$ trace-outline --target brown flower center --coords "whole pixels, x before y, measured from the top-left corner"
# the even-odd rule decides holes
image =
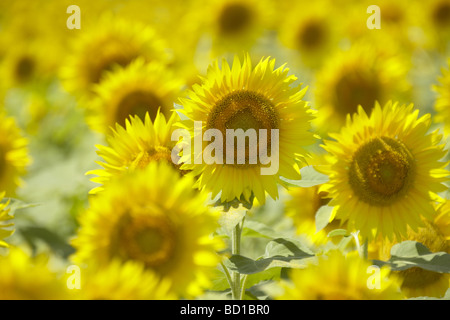
[[[367,111],[371,110],[376,100],[380,98],[380,93],[381,91],[379,83],[376,76],[370,74],[362,71],[354,70],[350,70],[341,77],[337,82],[335,86],[333,104],[340,115],[344,117],[348,114],[356,113],[358,105],[360,105]]]
[[[250,25],[252,18],[252,13],[250,9],[246,6],[240,3],[233,3],[227,5],[221,12],[219,18],[219,29],[221,33],[226,34],[235,34],[239,33],[243,31]]]
[[[175,251],[176,243],[176,234],[174,226],[168,218],[163,215],[154,215],[151,213],[147,215],[142,214],[135,216],[128,214],[124,215],[119,223],[117,234],[112,241],[116,242],[114,247],[117,251],[111,254],[120,256],[124,260],[130,259],[143,262],[148,268],[161,268],[172,259]]]
[[[15,68],[15,77],[19,83],[22,83],[28,81],[33,75],[35,68],[35,61],[31,58],[27,56],[23,56],[18,60],[16,65]]]
[[[255,130],[257,143],[260,142],[259,129],[267,129],[267,154],[270,155],[271,137],[271,129],[279,129],[279,117],[272,102],[267,98],[259,93],[243,90],[238,90],[227,95],[217,102],[207,119],[206,129],[217,129],[221,131],[223,138],[223,153],[234,147],[234,165],[238,167],[253,165],[256,164],[250,164],[250,159],[258,159],[258,153],[259,145],[255,148],[250,148],[250,138],[245,136],[245,150],[238,150],[238,145],[235,140],[232,146],[227,144],[227,129],[231,129],[235,130],[241,129],[245,132],[250,129]],[[245,164],[238,164],[237,157],[245,151]]]
[[[316,49],[320,47],[326,40],[326,35],[327,35],[323,21],[315,20],[311,20],[298,31],[297,38],[298,44],[301,49]]]
[[[441,1],[441,2],[437,4],[432,12],[432,20],[435,24],[436,26],[441,27],[446,27],[450,26],[450,2],[448,1]]]
[[[144,91],[136,91],[128,94],[122,98],[118,104],[116,111],[116,122],[125,127],[125,120],[131,115],[137,115],[141,120],[145,120],[145,114],[148,112],[151,119],[153,122],[155,120],[158,109],[164,107],[164,104],[162,100],[152,92]]]
[[[387,206],[393,203],[407,192],[411,186],[415,173],[415,163],[412,155],[403,143],[397,140],[387,137],[375,138],[361,146],[355,153],[349,168],[349,182],[354,192],[360,200],[375,206]]]

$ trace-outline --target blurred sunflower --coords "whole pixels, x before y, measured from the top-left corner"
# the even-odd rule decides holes
[[[347,115],[356,112],[358,105],[362,105],[366,112],[370,111],[375,102],[386,103],[389,99],[402,100],[408,97],[410,85],[407,79],[407,74],[409,70],[409,63],[399,55],[395,55],[383,48],[376,47],[366,42],[360,42],[355,44],[348,50],[337,51],[333,56],[328,59],[317,73],[315,99],[315,103],[318,111],[316,120],[312,122],[319,132],[328,132],[338,131],[345,122]]]
[[[438,78],[439,84],[438,86],[433,86],[433,89],[437,92],[438,96],[435,102],[434,106],[437,113],[435,117],[435,121],[444,125],[445,132],[448,133],[450,132],[450,117],[449,113],[450,107],[450,69],[442,69],[442,76]],[[450,66],[450,59],[448,59],[448,66]]]
[[[9,49],[4,57],[0,66],[0,73],[2,76],[2,90],[3,92],[8,89],[18,87],[25,87],[32,88],[29,86],[40,84],[46,80],[48,80],[54,70],[51,65],[51,59],[48,58],[43,51],[41,44],[35,41],[22,44],[9,44],[10,49]]]
[[[9,221],[13,219],[13,217],[9,214],[10,210],[7,207],[9,203],[9,200],[5,202],[2,202],[5,194],[4,192],[0,192],[0,247],[8,247],[8,245],[3,239],[10,236],[14,233],[14,230],[12,230],[8,229],[14,225],[14,224]]]
[[[259,160],[253,165],[249,160],[257,156],[247,143],[244,150],[237,150],[236,146],[231,147],[234,155],[233,163],[227,163],[222,159],[215,159],[211,165],[209,159],[196,165],[198,155],[183,154],[181,170],[193,170],[192,175],[198,179],[195,186],[212,192],[213,199],[221,192],[221,201],[225,202],[243,199],[248,202],[253,194],[260,204],[264,204],[266,191],[273,199],[278,198],[277,183],[282,183],[281,177],[294,180],[300,179],[300,175],[294,168],[306,154],[304,147],[314,143],[314,135],[309,131],[313,113],[302,99],[307,89],[294,88],[290,86],[297,78],[292,75],[288,76],[288,69],[283,66],[275,69],[275,59],[264,58],[253,68],[249,55],[246,55],[242,64],[236,56],[231,68],[224,59],[220,68],[217,61],[208,68],[207,74],[200,85],[194,85],[188,94],[190,99],[179,99],[184,108],[179,110],[191,120],[184,121],[194,140],[199,134],[203,135],[203,129],[219,129],[223,138],[223,152],[226,153],[227,146],[226,139],[228,129],[255,130],[266,129],[267,136],[271,136],[271,129],[278,130],[279,136],[279,152],[267,151],[273,156],[278,156],[278,172],[264,175],[260,172],[268,167]],[[202,122],[202,132],[194,129],[193,121]],[[243,155],[245,150],[245,161],[240,165],[236,159],[238,154]],[[268,147],[272,144],[271,138],[267,137]],[[206,145],[204,142],[201,157],[205,152]],[[187,164],[187,158],[195,160]],[[260,141],[259,132],[256,139]]]
[[[31,257],[20,248],[10,247],[7,256],[0,256],[0,289],[0,300],[63,300],[68,298],[64,284],[57,274],[49,269],[48,256],[44,254],[39,255],[35,257]]]
[[[6,196],[10,197],[14,196],[17,188],[23,184],[21,178],[26,172],[26,168],[30,163],[30,158],[28,154],[28,140],[24,137],[22,135],[13,117],[7,117],[4,111],[0,110],[0,123],[2,124],[0,127],[0,192],[5,190]]]
[[[180,120],[176,112],[173,112],[171,116],[167,121],[163,114],[158,111],[153,124],[147,112],[144,123],[138,116],[131,117],[126,123],[125,128],[117,124],[111,135],[106,136],[109,146],[97,145],[98,150],[97,154],[105,160],[105,162],[97,162],[104,168],[90,171],[86,174],[98,175],[91,180],[103,185],[114,177],[124,174],[126,172],[145,168],[150,162],[161,161],[166,162],[177,168],[180,167],[172,162],[171,153],[173,148],[177,142],[171,140],[172,132],[175,130],[174,123]],[[97,187],[90,192],[95,193],[103,190],[103,187]]]
[[[276,298],[280,300],[398,300],[404,298],[400,293],[398,280],[389,276],[390,271],[387,267],[380,268],[380,279],[379,288],[375,287],[371,289],[368,285],[370,274],[368,271],[371,264],[352,252],[346,255],[341,252],[336,250],[332,250],[326,255],[319,256],[317,264],[311,264],[304,269],[292,269],[289,275],[290,281],[282,281],[281,286],[285,292]]]
[[[411,4],[411,1],[405,0],[389,1],[391,0],[382,0],[375,3],[380,8],[381,18],[381,29],[376,30],[380,32],[369,33],[368,36],[377,35],[379,40],[389,38],[402,45],[405,50],[412,50],[421,43],[421,39],[415,30],[417,16],[414,13],[415,4]],[[365,6],[367,7],[372,4],[374,4],[373,1],[367,0]]]
[[[72,296],[76,299],[89,300],[173,300],[177,298],[170,290],[170,283],[157,277],[156,274],[149,270],[145,270],[143,264],[132,261],[128,261],[123,263],[115,259],[105,267],[101,268],[90,266],[82,270],[82,276],[79,290],[75,290],[75,295]]]
[[[111,181],[104,191],[90,198],[90,206],[86,212],[80,216],[80,228],[76,237],[72,243],[77,250],[73,258],[76,263],[94,263],[104,267],[113,260],[127,261],[131,260],[143,263],[147,269],[151,269],[160,277],[168,279],[172,285],[171,290],[179,296],[186,297],[199,295],[205,287],[210,285],[209,277],[221,259],[215,250],[222,249],[222,242],[211,236],[217,226],[217,213],[206,206],[207,195],[196,192],[192,187],[192,181],[185,177],[180,177],[177,171],[167,164],[151,162],[145,170],[131,172]]]
[[[330,180],[319,190],[328,192],[332,198],[330,205],[337,206],[336,218],[347,221],[349,231],[360,230],[361,236],[371,239],[377,235],[391,239],[395,236],[406,236],[408,225],[414,230],[423,225],[421,216],[432,218],[435,210],[431,204],[431,194],[446,190],[442,182],[447,180],[448,172],[445,168],[446,164],[439,161],[447,154],[441,141],[442,137],[437,131],[428,133],[431,123],[431,115],[427,114],[419,118],[419,110],[413,110],[414,106],[389,102],[382,108],[377,102],[369,118],[361,106],[353,117],[348,116],[346,126],[338,133],[329,134],[333,140],[325,140],[323,148],[332,155],[328,173]]]
[[[450,200],[447,200],[443,203],[436,204],[436,215],[433,220],[424,220],[424,226],[418,228],[416,232],[408,228],[406,237],[399,238],[401,240],[387,241],[383,242],[379,250],[379,259],[386,260],[390,259],[390,250],[394,244],[407,240],[411,240],[419,242],[426,246],[432,252],[443,252],[450,253]],[[450,274],[442,273],[438,273],[417,267],[413,267],[405,270],[394,272],[398,278],[402,281],[401,289],[407,298],[424,296],[435,297],[443,297],[450,286]]]
[[[271,1],[263,0],[212,0],[198,3],[204,6],[205,29],[211,33],[213,50],[213,56],[227,52],[232,52],[238,50],[247,50],[251,48],[271,23],[273,9]]]
[[[64,86],[69,92],[82,95],[88,94],[92,94],[93,85],[99,83],[102,79],[106,71],[111,71],[115,65],[126,66],[140,56],[147,62],[153,61],[168,62],[169,57],[162,39],[161,40],[153,29],[140,23],[121,19],[110,14],[105,14],[99,20],[97,26],[81,32],[79,36],[73,39],[71,54],[61,69],[60,76],[63,82]]]
[[[96,85],[94,89],[96,95],[89,105],[87,113],[87,122],[94,130],[105,133],[117,123],[122,126],[125,126],[125,120],[131,115],[137,115],[143,120],[147,112],[150,116],[150,118],[153,122],[159,109],[164,115],[169,116],[173,107],[174,102],[180,92],[182,84],[174,76],[164,65],[156,62],[146,64],[143,59],[139,58],[124,68],[119,67],[111,72],[107,72],[100,84]]]
[[[339,33],[338,29],[340,24],[334,19],[335,15],[330,15],[328,11],[324,10],[324,5],[331,5],[330,1],[325,0],[306,3],[301,2],[292,3],[292,7],[283,15],[284,18],[279,29],[278,35],[283,44],[290,48],[298,51],[301,60],[307,67],[318,67],[323,63],[323,59],[329,56],[330,52],[333,48],[337,48],[337,44],[339,40]]]
[[[427,40],[427,48],[432,49],[436,49],[441,52],[446,52],[450,47],[450,0],[432,0],[425,2],[417,2],[415,8],[416,17],[419,21],[420,27],[424,30]]]

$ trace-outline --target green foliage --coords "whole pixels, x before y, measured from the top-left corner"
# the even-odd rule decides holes
[[[376,260],[373,262],[379,265],[389,265],[390,268],[395,271],[400,271],[414,267],[418,267],[424,269],[435,272],[444,273],[450,273],[450,254],[443,252],[432,253],[427,247],[420,243],[415,241],[409,241],[409,240],[394,245],[391,249],[391,258],[385,262]]]
[[[291,180],[283,178],[281,179],[285,182],[290,186],[297,187],[302,187],[306,188],[323,184],[327,182],[328,182],[329,178],[328,176],[319,172],[315,169],[314,170],[314,166],[310,165],[311,166],[306,166],[301,169],[300,172],[301,176],[301,180]]]

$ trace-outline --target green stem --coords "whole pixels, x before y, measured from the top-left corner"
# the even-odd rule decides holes
[[[235,255],[240,255],[241,235],[243,226],[245,218],[245,215],[244,217],[240,223],[236,224],[235,228],[233,229],[232,236],[232,254]],[[237,300],[240,299],[241,291],[241,287],[240,283],[241,281],[241,277],[239,272],[234,271],[232,274],[232,283],[231,288],[232,296],[233,300]]]
[[[245,294],[245,289],[248,276],[247,273],[243,278],[241,291],[240,296],[240,300],[244,300]]]
[[[230,287],[231,289],[233,285],[232,279],[227,267],[222,263],[224,262],[220,262],[221,265],[226,276],[227,281]]]

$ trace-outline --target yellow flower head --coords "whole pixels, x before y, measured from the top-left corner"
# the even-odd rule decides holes
[[[445,132],[448,133],[450,132],[450,117],[449,113],[450,107],[450,69],[442,69],[442,76],[438,78],[439,82],[440,82],[439,86],[434,86],[435,91],[437,91],[438,96],[435,103],[435,109],[437,113],[436,118],[435,116],[435,121],[444,125]],[[448,59],[448,66],[450,66],[450,59]]]
[[[15,119],[11,117],[7,117],[5,113],[0,110],[0,180],[0,192],[5,191],[8,197],[14,196],[17,188],[23,184],[21,178],[26,172],[26,168],[30,162],[27,149],[28,141],[25,137],[23,137],[16,123]]]
[[[426,39],[425,48],[433,50],[437,50],[440,52],[447,52],[449,43],[450,31],[450,0],[431,0],[426,2],[417,2],[414,7],[415,10],[414,15],[417,21],[417,23],[425,34]]]
[[[419,242],[426,246],[432,252],[443,252],[450,253],[450,200],[446,200],[445,202],[435,205],[436,209],[436,214],[433,220],[424,220],[424,226],[420,227],[415,231],[408,227],[407,232],[407,236],[399,239],[401,240],[387,241],[383,242],[379,250],[381,259],[386,260],[390,258],[390,250],[393,245],[399,242],[407,240],[411,240]],[[427,270],[417,267],[413,267],[402,271],[394,272],[402,282],[401,291],[408,297],[415,297],[426,296],[439,298],[444,296],[450,285],[450,275],[445,273],[439,273]]]
[[[151,162],[145,170],[134,171],[113,180],[105,187],[104,191],[91,197],[89,209],[80,217],[80,228],[73,242],[76,252],[73,259],[77,263],[94,263],[104,267],[113,260],[127,261],[131,260],[143,263],[147,269],[151,269],[160,277],[168,279],[172,285],[171,290],[180,296],[193,296],[201,293],[202,288],[209,285],[209,276],[220,260],[215,250],[222,248],[222,242],[211,236],[217,227],[218,213],[206,206],[207,196],[193,189],[191,180],[185,177],[180,177],[179,173],[170,166],[164,163]]]
[[[104,168],[90,171],[86,174],[93,174],[99,176],[91,180],[103,185],[114,177],[119,176],[129,171],[145,168],[150,162],[161,161],[168,163],[177,168],[180,167],[172,162],[171,151],[177,142],[171,140],[172,132],[176,129],[174,123],[180,119],[175,111],[168,120],[158,110],[154,122],[151,121],[147,112],[144,122],[137,116],[132,117],[126,121],[125,128],[117,124],[115,129],[107,138],[109,146],[98,145],[98,155],[103,158],[106,162],[97,162]],[[103,190],[102,187],[98,187],[91,191],[91,194]]]
[[[92,94],[93,85],[99,83],[105,74],[105,71],[111,71],[115,65],[126,66],[139,57],[142,57],[146,62],[155,61],[168,61],[168,56],[164,49],[163,41],[158,37],[153,29],[137,22],[128,21],[106,14],[99,19],[97,26],[89,28],[86,32],[82,28],[80,35],[74,39],[72,52],[65,64],[61,69],[60,76],[63,81],[64,87],[70,92],[82,96],[88,95]]]
[[[395,55],[386,48],[378,48],[366,42],[355,43],[349,50],[338,51],[326,61],[317,73],[317,80],[315,96],[315,104],[318,110],[316,119],[313,123],[319,132],[328,132],[338,131],[345,122],[347,115],[355,113],[360,104],[368,114],[376,100],[384,105],[389,99],[401,100],[407,97],[410,85],[406,79],[410,66],[399,55]]]
[[[331,49],[337,48],[339,24],[337,20],[340,16],[331,15],[329,10],[323,10],[324,6],[329,6],[333,4],[329,1],[325,0],[306,3],[302,2],[292,3],[287,12],[283,12],[283,20],[279,29],[279,36],[282,43],[291,49],[297,50],[302,63],[309,67],[319,67],[323,62],[324,58],[328,57]]]
[[[207,9],[208,14],[206,14],[205,29],[211,32],[213,49],[217,53],[233,51],[233,48],[237,50],[248,49],[253,45],[262,34],[271,24],[273,8],[271,1],[264,0],[260,1],[252,0],[215,0],[211,1],[207,1],[203,4]]]
[[[215,155],[217,162],[208,160],[207,150],[210,146],[204,143],[203,150],[205,160],[198,164],[198,155],[193,155],[191,163],[184,163],[181,168],[190,170],[197,179],[197,186],[212,191],[213,198],[219,194],[223,202],[244,198],[247,202],[253,194],[260,204],[264,204],[266,191],[275,200],[278,196],[277,183],[281,182],[280,176],[290,179],[299,179],[300,175],[294,168],[298,159],[302,159],[306,153],[304,146],[314,144],[314,135],[309,131],[312,112],[303,99],[306,90],[290,86],[297,78],[292,75],[288,76],[288,69],[283,66],[275,69],[275,59],[262,59],[254,68],[247,54],[242,64],[236,56],[231,68],[224,59],[220,68],[217,61],[210,67],[201,85],[194,85],[189,93],[189,99],[179,99],[184,107],[181,111],[189,118],[187,126],[195,140],[204,130],[213,129],[220,132],[223,138],[223,158]],[[246,132],[251,128],[256,135],[256,139],[261,143],[262,139],[261,129],[266,130],[267,153],[279,158],[278,163],[271,163],[272,167],[278,165],[278,171],[274,174],[262,174],[262,169],[269,166],[261,161],[249,161],[257,156],[255,151],[256,143],[246,143],[245,150],[226,142],[228,129]],[[271,140],[273,132],[278,132],[278,152],[270,150],[273,141],[276,147],[276,141]],[[201,122],[202,132],[195,130],[194,121]],[[180,161],[186,162],[185,153]],[[225,153],[230,155],[225,162]],[[238,155],[245,160],[239,162]],[[230,158],[234,154],[234,161]]]
[[[8,247],[8,245],[3,239],[13,234],[14,230],[13,230],[8,229],[14,225],[14,224],[10,222],[9,222],[13,217],[9,214],[10,210],[6,208],[8,206],[9,202],[8,200],[6,203],[4,203],[0,202],[0,247]],[[0,193],[0,201],[2,201],[5,193]]]
[[[42,254],[33,258],[20,249],[10,247],[8,256],[0,256],[0,289],[0,300],[50,300],[67,299],[65,284],[57,274],[49,269],[48,256]]]
[[[402,299],[399,288],[399,283],[394,277],[389,277],[390,270],[385,267],[380,268],[378,276],[375,278],[376,273],[371,268],[371,264],[352,252],[345,256],[341,251],[333,250],[326,255],[318,257],[318,264],[310,264],[306,269],[292,269],[289,276],[290,282],[282,282],[281,285],[285,292],[276,298],[280,300],[395,300]]]
[[[331,154],[329,173],[330,181],[320,190],[329,192],[332,199],[330,205],[337,206],[336,217],[348,222],[348,230],[360,230],[362,236],[370,238],[378,234],[392,239],[394,235],[406,235],[407,225],[414,229],[423,224],[420,217],[432,217],[434,213],[430,194],[446,190],[442,183],[447,180],[448,172],[445,168],[446,164],[439,161],[447,154],[441,141],[442,137],[436,131],[428,133],[431,122],[430,113],[419,118],[419,110],[413,110],[414,106],[389,102],[382,108],[377,102],[369,118],[361,106],[353,117],[348,116],[346,126],[338,133],[329,135],[333,140],[326,140],[323,148]]]
[[[75,299],[90,300],[171,300],[176,299],[176,295],[170,291],[170,282],[158,278],[156,274],[150,270],[146,270],[143,264],[133,261],[128,261],[124,263],[114,260],[106,266],[102,268],[91,266],[80,270],[80,289],[73,289],[71,293]]]
[[[117,123],[124,127],[126,119],[131,115],[138,115],[143,121],[146,113],[149,113],[153,122],[159,109],[164,115],[169,116],[173,107],[174,102],[181,90],[181,84],[164,65],[157,62],[146,64],[143,59],[138,59],[124,68],[118,68],[112,72],[107,72],[104,78],[99,85],[95,86],[96,95],[89,106],[87,123],[95,130],[101,132],[106,132]]]

